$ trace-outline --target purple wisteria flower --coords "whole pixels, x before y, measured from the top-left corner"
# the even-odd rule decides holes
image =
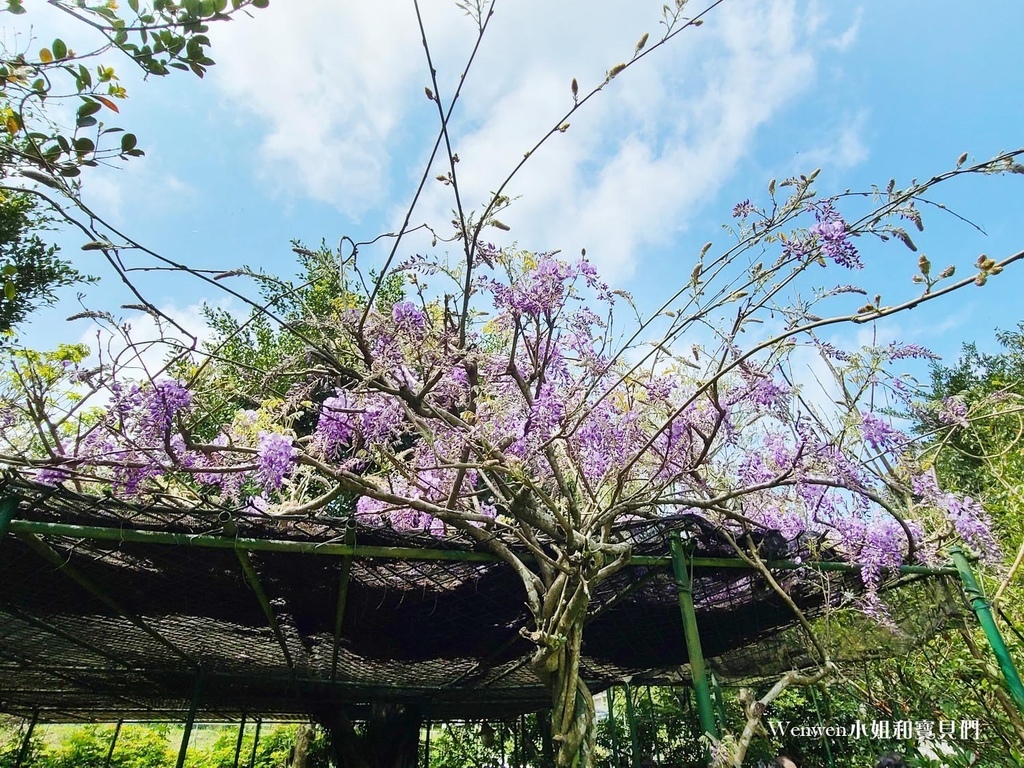
[[[937,416],[940,423],[952,426],[968,427],[969,425],[967,405],[961,397],[945,397],[937,409]]]
[[[425,327],[425,317],[421,310],[411,301],[401,301],[394,304],[392,308],[392,319],[396,328],[407,333],[415,335],[422,333]]]
[[[35,481],[43,485],[56,486],[69,476],[67,471],[59,467],[42,467],[35,472]]]
[[[905,446],[908,440],[905,434],[891,426],[886,420],[879,418],[872,413],[861,413],[862,425],[861,430],[863,438],[873,449],[881,451],[892,450],[898,450]]]
[[[934,468],[913,478],[912,485],[914,493],[920,496],[925,503],[931,504],[945,513],[958,535],[987,562],[997,564],[1001,555],[1001,548],[992,533],[992,521],[980,503],[970,497],[961,497],[954,493],[943,491],[939,488]]]
[[[834,208],[831,202],[825,201],[813,208],[817,223],[810,228],[810,234],[817,237],[819,245],[824,255],[840,265],[852,269],[858,269],[863,267],[856,247],[849,241],[846,223]]]
[[[292,439],[286,435],[275,432],[260,431],[258,436],[257,455],[257,476],[261,485],[268,490],[275,490],[280,488],[286,475],[291,472],[297,450],[292,443]]]
[[[911,343],[905,344],[900,342],[892,341],[886,348],[886,355],[889,360],[919,359],[938,360],[940,359],[939,355],[920,345]]]
[[[750,200],[746,199],[735,205],[732,211],[732,217],[739,219],[744,219],[751,215],[756,210]]]
[[[315,439],[318,446],[325,456],[332,457],[344,446],[350,444],[355,431],[355,421],[357,404],[350,402],[350,396],[344,390],[338,390],[336,396],[327,398],[323,403],[315,432]]]

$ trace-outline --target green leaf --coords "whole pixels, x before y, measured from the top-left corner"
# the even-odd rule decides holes
[[[269,0],[252,0],[253,7],[261,9],[269,7]]]
[[[57,60],[61,60],[67,57],[68,51],[66,44],[59,38],[53,41],[51,48],[53,56]]]
[[[14,282],[10,281],[5,281],[4,288],[4,292],[5,298],[9,301],[13,301],[16,295],[16,287]]]
[[[137,137],[131,133],[126,133],[121,138],[121,152],[128,152],[136,148],[137,142]]]
[[[88,99],[77,109],[77,114],[79,118],[86,117],[94,114],[100,111],[102,104],[98,101]]]

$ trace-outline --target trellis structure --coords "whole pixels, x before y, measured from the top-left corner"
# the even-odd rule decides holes
[[[456,536],[439,538],[356,525],[349,519],[273,518],[214,505],[141,507],[108,497],[91,497],[9,476],[0,494],[0,711],[50,721],[185,720],[238,721],[247,716],[329,720],[337,711],[359,720],[380,704],[406,706],[429,720],[507,718],[548,708],[550,699],[526,665],[532,648],[518,630],[530,624],[517,576],[494,557]],[[624,525],[618,533],[632,544],[631,566],[598,586],[592,600],[581,663],[582,675],[594,692],[628,679],[637,685],[689,682],[695,689],[702,731],[718,733],[705,661],[728,658],[735,674],[742,674],[744,649],[766,642],[795,620],[781,598],[713,530],[688,515]],[[800,539],[787,543],[777,537],[766,541],[772,569],[797,605],[811,615],[827,607],[832,597],[857,588],[856,566],[838,562],[812,562]],[[956,568],[903,567],[903,575],[957,575]],[[993,643],[1015,696],[1013,661]],[[795,661],[777,658],[778,672]]]

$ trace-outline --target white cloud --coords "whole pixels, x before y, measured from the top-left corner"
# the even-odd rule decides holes
[[[856,9],[854,18],[850,25],[840,34],[828,40],[828,44],[832,47],[840,51],[845,51],[849,49],[856,40],[859,33],[864,10],[863,5]]]
[[[814,84],[818,57],[830,38],[810,34],[826,23],[799,0],[736,0],[713,10],[702,29],[692,29],[617,79],[570,120],[572,127],[539,150],[506,191],[522,197],[505,218],[522,245],[576,252],[583,246],[610,280],[630,275],[643,248],[662,243],[686,226],[701,204],[717,191],[749,150],[760,128]],[[392,199],[393,183],[402,194],[419,172],[438,119],[422,90],[429,81],[414,15],[405,3],[346,4],[309,0],[301,4],[276,4],[247,20],[215,30],[218,65],[211,73],[231,106],[264,121],[260,150],[263,176],[280,190],[331,203],[350,216],[358,217],[384,205],[396,220],[405,201]],[[575,77],[586,94],[617,61],[628,60],[639,35],[651,32],[650,48],[658,38],[661,2],[570,1],[555,4],[526,0],[499,5],[451,126],[465,206],[479,209],[529,148],[572,106],[568,83]],[[474,25],[451,4],[430,4],[427,32],[444,96],[451,94],[475,34]],[[431,181],[414,221],[445,224],[454,205],[450,188]],[[849,158],[858,155],[857,133],[841,136]]]
[[[172,173],[164,172],[159,162],[144,157],[133,159],[122,167],[101,167],[94,170],[88,177],[82,188],[82,200],[93,210],[116,225],[123,225],[143,217],[176,212],[186,209],[197,193],[195,188]]]
[[[850,118],[846,118],[836,127],[828,144],[814,148],[805,153],[801,162],[808,169],[812,167],[823,167],[838,170],[847,170],[867,160],[870,153],[863,137],[866,127],[869,114],[865,109]]]

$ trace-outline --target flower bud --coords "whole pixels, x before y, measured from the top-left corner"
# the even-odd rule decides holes
[[[607,73],[606,80],[611,80],[623,71],[626,67],[626,63],[619,63],[612,67]]]

